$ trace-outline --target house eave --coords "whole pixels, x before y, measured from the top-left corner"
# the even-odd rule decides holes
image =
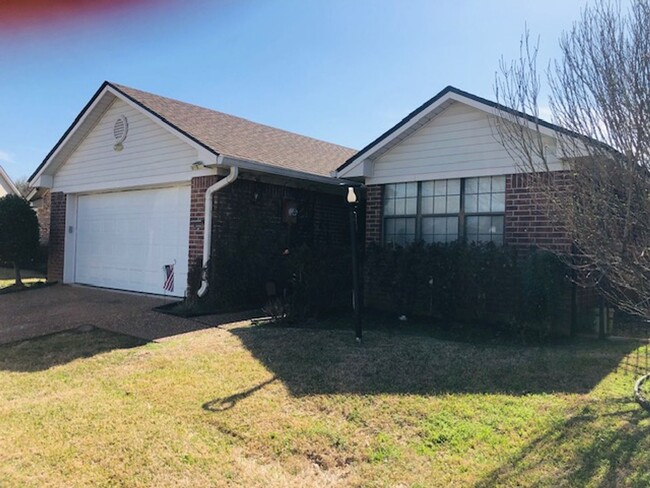
[[[340,186],[350,181],[343,179],[284,168],[247,159],[234,156],[223,155],[223,161],[222,165],[216,163],[204,165],[207,167],[219,168],[220,166],[235,166],[243,170],[255,173],[266,174],[289,179],[293,179],[330,186]]]

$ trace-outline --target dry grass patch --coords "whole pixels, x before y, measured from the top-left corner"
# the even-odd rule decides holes
[[[83,334],[65,333],[0,348],[0,486],[368,486],[643,486],[648,480],[645,468],[649,459],[648,418],[628,397],[634,378],[615,368],[634,348],[628,343],[580,343],[542,348],[490,347],[445,342],[430,338],[368,333],[364,347],[356,347],[349,332],[252,327],[242,323],[219,329],[211,329],[146,344],[102,331]]]

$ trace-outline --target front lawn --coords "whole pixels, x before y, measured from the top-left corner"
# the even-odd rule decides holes
[[[647,486],[650,482],[649,417],[629,398],[635,375],[626,372],[638,363],[633,342],[587,342],[532,348],[447,342],[429,337],[368,332],[363,347],[355,346],[351,332],[247,326],[241,322],[221,329],[208,329],[148,344],[106,332],[67,333],[0,347],[0,486],[229,486],[272,487],[305,486],[429,487],[442,486]]]

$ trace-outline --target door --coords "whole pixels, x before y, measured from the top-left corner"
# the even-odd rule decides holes
[[[138,190],[86,195],[78,197],[75,269],[75,282],[85,284],[116,289],[176,296],[183,296],[186,289],[189,237],[190,187],[184,187]],[[174,291],[168,291],[163,288],[166,278],[164,266],[174,264]]]

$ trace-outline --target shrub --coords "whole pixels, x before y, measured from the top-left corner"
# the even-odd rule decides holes
[[[395,312],[401,314],[424,314],[456,320],[490,320],[489,315],[494,312],[492,305],[498,300],[501,290],[512,286],[516,268],[514,253],[509,249],[488,244],[482,245],[456,243],[427,245],[421,241],[406,247],[395,247],[371,245],[367,253],[367,290],[370,297],[382,296],[382,300]]]
[[[551,252],[535,251],[530,254],[522,266],[520,285],[518,320],[522,328],[536,330],[540,335],[545,336],[551,333],[552,328],[555,322],[560,319],[563,311],[563,298],[567,282],[565,265]]]
[[[286,269],[283,275],[290,276],[287,297],[289,318],[295,320],[336,311],[349,307],[351,300],[351,260],[349,249],[338,246],[313,246],[303,245],[290,251],[285,262]]]
[[[521,329],[530,327],[548,332],[563,310],[560,306],[565,279],[565,271],[560,261],[549,253],[533,252],[525,262],[519,264],[513,248],[491,244],[468,244],[460,242],[445,244],[428,244],[418,242],[405,247],[373,244],[368,247],[366,265],[366,296],[368,304],[401,315],[425,315],[450,321],[504,324]]]
[[[20,277],[20,269],[38,259],[39,253],[39,226],[36,214],[27,201],[22,197],[14,195],[6,195],[0,199],[0,260],[13,264],[16,271],[16,281],[18,285],[22,285]]]

